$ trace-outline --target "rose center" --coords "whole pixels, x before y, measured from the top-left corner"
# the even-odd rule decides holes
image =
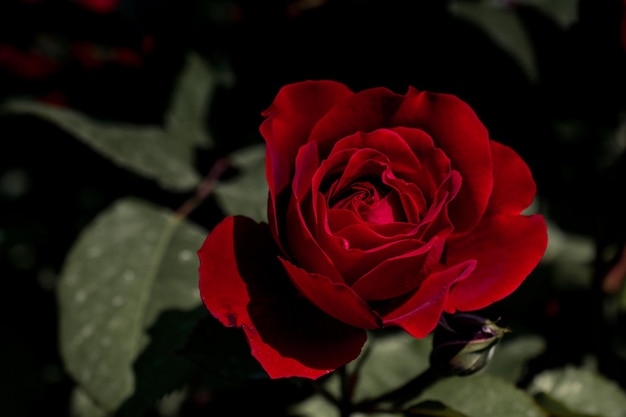
[[[362,220],[366,222],[378,224],[383,224],[401,221],[406,221],[402,206],[395,191],[384,184],[376,183],[369,181],[361,181],[354,183],[330,200],[330,206],[337,209],[346,209],[357,213]]]

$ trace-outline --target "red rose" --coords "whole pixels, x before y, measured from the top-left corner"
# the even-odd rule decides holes
[[[427,336],[436,326],[442,312],[469,311],[485,307],[513,292],[537,265],[547,246],[546,223],[541,215],[520,215],[531,203],[537,190],[528,167],[511,148],[489,139],[488,132],[469,106],[455,96],[408,89],[404,96],[380,87],[354,93],[341,83],[330,81],[307,81],[284,86],[266,112],[260,131],[266,142],[266,175],[269,186],[268,225],[239,216],[225,218],[209,235],[199,252],[200,293],[206,308],[225,325],[242,327],[255,357],[271,377],[319,377],[358,357],[369,330],[397,325],[416,338]]]

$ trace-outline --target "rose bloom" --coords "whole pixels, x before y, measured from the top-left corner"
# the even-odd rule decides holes
[[[357,358],[370,330],[399,326],[415,338],[426,337],[436,326],[442,313],[479,310],[511,294],[537,265],[547,246],[546,223],[541,215],[521,215],[532,202],[537,189],[528,166],[512,148],[492,140],[472,109],[456,96],[409,89],[404,95],[379,87],[355,93],[341,83],[330,81],[305,81],[284,86],[266,111],[260,131],[266,143],[266,177],[269,185],[268,223],[258,223],[244,216],[228,216],[211,231],[199,252],[199,287],[204,306],[225,325],[243,328],[253,355],[271,377],[319,377]]]

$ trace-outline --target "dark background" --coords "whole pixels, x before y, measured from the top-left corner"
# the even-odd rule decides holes
[[[534,55],[538,77],[531,81],[518,62],[479,26],[452,13],[450,1],[352,0],[303,1],[207,0],[123,0],[109,10],[99,8],[87,1],[33,0],[3,0],[0,6],[0,101],[21,96],[76,109],[99,119],[161,125],[175,79],[189,50],[199,51],[224,78],[213,98],[207,124],[217,144],[210,150],[198,150],[197,166],[205,174],[218,156],[259,141],[260,115],[283,84],[306,79],[332,79],[346,83],[354,91],[382,85],[403,94],[408,86],[455,94],[471,105],[494,139],[511,146],[527,161],[536,179],[541,211],[563,231],[591,238],[598,255],[590,289],[565,290],[552,285],[550,267],[541,268],[506,304],[497,304],[489,312],[544,335],[550,348],[534,365],[537,369],[581,362],[588,353],[599,354],[600,370],[626,387],[626,365],[615,346],[624,346],[624,313],[607,317],[599,313],[616,296],[602,291],[602,277],[616,261],[626,236],[623,196],[626,190],[626,163],[622,149],[626,144],[626,60],[622,0],[575,0],[575,21],[566,26],[528,2],[500,2],[522,22]],[[0,115],[0,230],[1,328],[0,416],[67,415],[72,382],[65,373],[58,353],[55,284],[66,253],[82,228],[98,213],[119,197],[133,195],[175,208],[187,197],[160,189],[150,182],[118,168],[61,130],[32,118]],[[221,219],[219,209],[210,201],[191,217],[208,228]]]

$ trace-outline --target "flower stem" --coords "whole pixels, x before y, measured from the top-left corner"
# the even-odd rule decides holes
[[[400,405],[416,397],[425,389],[443,377],[440,373],[436,372],[431,366],[423,372],[408,382],[406,384],[372,399],[366,399],[355,405],[354,410],[368,412],[369,411],[376,410],[379,403],[390,403],[396,406]]]
[[[339,404],[340,412],[341,417],[349,417],[352,413],[352,403],[351,399],[352,395],[352,389],[350,380],[350,376],[345,366],[341,366],[337,371],[339,374],[341,382],[341,391]]]
[[[215,162],[207,175],[199,185],[196,190],[195,194],[181,205],[174,215],[180,218],[185,218],[196,208],[200,205],[200,203],[210,195],[214,189],[219,179],[229,166],[229,159],[226,157],[222,157]]]

